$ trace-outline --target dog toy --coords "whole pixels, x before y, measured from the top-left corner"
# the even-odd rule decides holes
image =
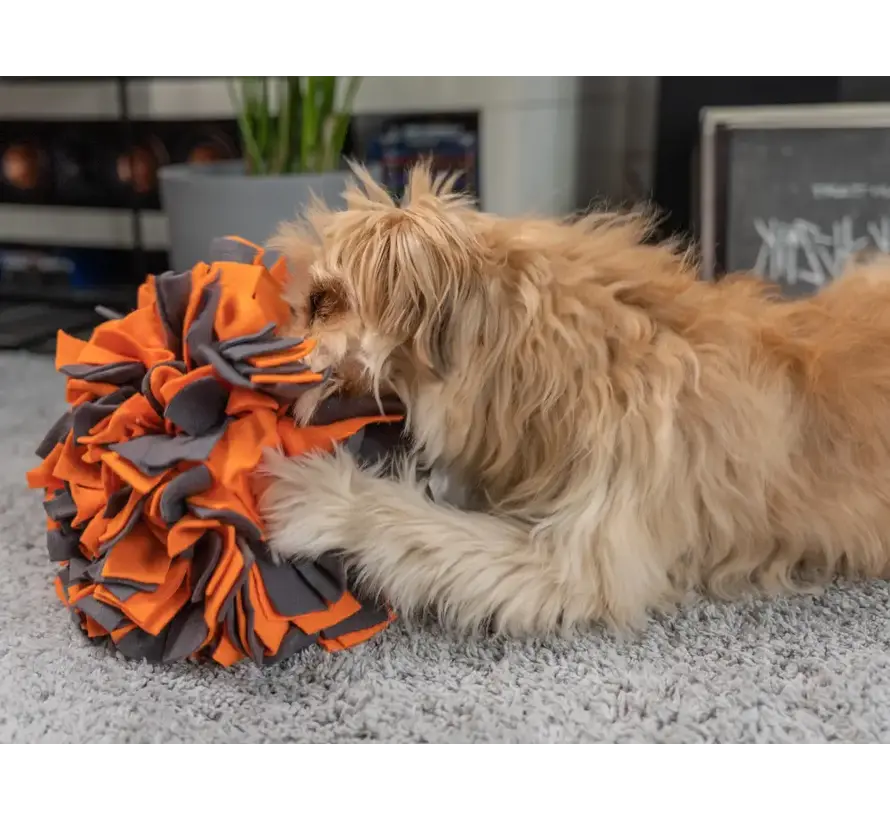
[[[394,617],[387,607],[358,598],[336,556],[295,564],[272,561],[257,506],[257,470],[265,448],[280,448],[287,456],[329,450],[342,441],[358,456],[373,460],[397,445],[401,419],[397,408],[385,416],[375,403],[330,398],[310,426],[298,427],[287,410],[298,394],[326,378],[309,370],[303,359],[314,347],[312,340],[278,337],[277,330],[290,314],[281,295],[286,272],[282,259],[266,268],[262,249],[236,238],[214,242],[210,264],[199,264],[190,271],[149,277],[139,290],[137,310],[99,325],[87,342],[59,332],[55,367],[66,376],[68,411],[51,429],[36,452],[44,461],[28,474],[29,486],[44,490],[49,557],[60,564],[55,591],[90,638],[108,637],[125,656],[163,663],[205,655],[226,666],[248,657],[259,665],[279,662],[315,642],[332,651],[353,646],[383,629]]]

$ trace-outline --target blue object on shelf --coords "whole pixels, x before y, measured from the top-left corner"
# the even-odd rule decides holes
[[[406,122],[389,126],[369,148],[368,155],[381,163],[384,184],[395,196],[401,196],[404,191],[410,167],[421,159],[430,158],[435,171],[461,171],[461,176],[455,185],[456,190],[478,194],[478,140],[475,131],[460,123],[438,122]]]

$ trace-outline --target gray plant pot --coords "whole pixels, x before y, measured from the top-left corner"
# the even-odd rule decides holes
[[[292,219],[310,203],[312,192],[333,208],[342,207],[341,194],[351,174],[348,170],[318,174],[293,174],[278,176],[247,176],[242,161],[231,161],[205,164],[165,166],[159,171],[161,204],[169,219],[170,263],[175,270],[185,270],[205,259],[212,239],[229,235],[235,235],[261,245],[265,243],[281,221]]]

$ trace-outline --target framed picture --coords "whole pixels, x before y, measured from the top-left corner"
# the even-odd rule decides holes
[[[746,271],[777,283],[787,296],[800,296],[817,290],[838,276],[852,257],[870,247],[890,253],[890,105],[857,105],[836,104],[815,106],[778,106],[762,108],[707,108],[702,110],[699,155],[697,231],[701,248],[703,276],[714,279],[728,272]]]

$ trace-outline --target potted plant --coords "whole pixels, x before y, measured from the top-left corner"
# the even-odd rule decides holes
[[[169,223],[171,265],[181,271],[204,259],[212,239],[234,234],[262,245],[282,220],[291,218],[309,202],[313,194],[335,207],[351,173],[343,165],[342,153],[350,123],[352,107],[362,78],[315,77],[257,78],[231,79],[230,87],[243,146],[244,160],[170,165],[160,169],[160,195]]]

